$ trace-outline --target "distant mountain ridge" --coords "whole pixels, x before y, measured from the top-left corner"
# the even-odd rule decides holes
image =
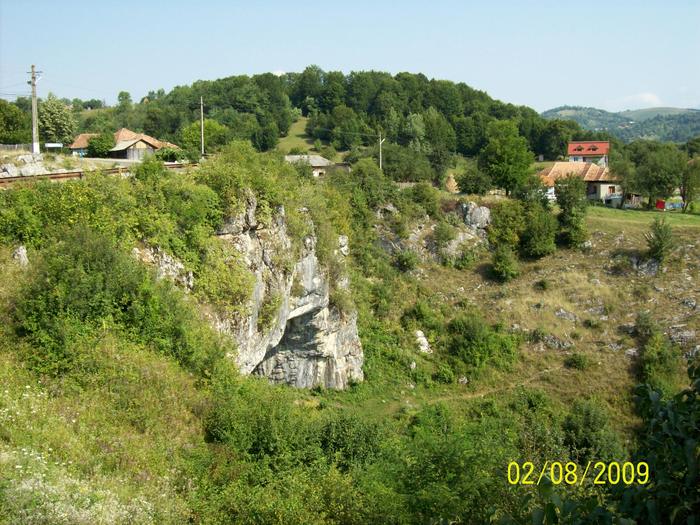
[[[573,120],[586,129],[596,131],[606,131],[628,142],[638,139],[650,139],[677,142],[684,142],[700,134],[700,109],[663,107],[624,111],[620,112],[609,112],[598,108],[574,106],[562,106],[540,113],[544,119],[558,119]]]

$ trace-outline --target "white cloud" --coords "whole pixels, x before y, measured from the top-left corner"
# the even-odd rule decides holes
[[[658,107],[663,105],[661,98],[653,92],[643,92],[607,101],[606,104],[607,108],[611,111],[618,111],[630,109],[638,109],[654,107]]]

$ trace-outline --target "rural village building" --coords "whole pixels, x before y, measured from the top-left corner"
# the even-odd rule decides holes
[[[608,157],[611,144],[607,141],[573,141],[568,143],[567,153],[569,162],[588,162],[598,164],[602,166],[608,166]]]
[[[550,200],[555,200],[554,185],[555,181],[571,174],[581,177],[587,184],[587,197],[592,200],[598,200],[610,204],[619,204],[623,196],[622,187],[618,178],[612,174],[607,166],[603,166],[589,162],[570,161],[568,162],[556,162],[550,167],[546,168],[539,173],[539,177],[548,188],[547,195]]]
[[[328,168],[334,165],[333,162],[319,155],[285,155],[285,161],[291,163],[305,163],[310,165],[312,169],[314,177],[318,177],[326,174]]]
[[[134,132],[125,128],[123,128],[114,133],[115,146],[110,151],[110,157],[115,158],[133,160],[141,160],[146,156],[160,149],[165,148],[180,149],[174,144],[156,139],[145,134]],[[98,134],[92,133],[82,133],[76,137],[74,141],[69,147],[72,151],[73,155],[82,157],[86,155],[89,141],[92,138],[98,136]]]

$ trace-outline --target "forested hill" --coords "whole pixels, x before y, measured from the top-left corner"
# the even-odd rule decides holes
[[[79,132],[111,132],[123,126],[181,145],[186,149],[198,150],[200,98],[204,101],[206,147],[211,152],[234,139],[248,139],[261,151],[272,149],[301,114],[310,118],[307,133],[336,149],[345,151],[357,146],[375,144],[379,130],[392,143],[411,147],[412,151],[427,158],[436,171],[440,171],[450,154],[474,155],[484,146],[488,122],[507,119],[514,120],[532,152],[552,159],[563,154],[568,140],[593,137],[574,123],[544,120],[534,109],[494,100],[486,93],[462,83],[431,79],[422,74],[366,71],[347,74],[336,71],[326,72],[315,66],[309,66],[302,72],[278,76],[268,73],[251,76],[232,76],[211,81],[196,81],[191,85],[174,87],[169,93],[163,90],[151,91],[139,101],[133,101],[130,93],[120,92],[117,106],[104,108],[99,101],[63,100],[72,110],[75,125],[66,127],[65,136],[49,137],[61,142],[68,142]],[[14,104],[28,116],[28,100],[20,99]],[[30,133],[27,119],[24,133]]]
[[[677,142],[684,142],[700,134],[700,110],[696,109],[670,108],[650,108],[642,110],[626,111],[616,113],[590,107],[568,106],[562,106],[542,112],[541,116],[546,119],[564,119],[574,121],[583,128],[589,130],[607,132],[627,142],[639,139],[644,139]]]

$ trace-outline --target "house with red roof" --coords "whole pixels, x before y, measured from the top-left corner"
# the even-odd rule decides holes
[[[115,146],[110,151],[110,157],[132,160],[141,160],[146,156],[153,153],[158,150],[164,148],[179,149],[178,146],[169,142],[159,140],[142,133],[136,133],[126,128],[122,128],[114,133]],[[69,147],[72,151],[73,155],[82,157],[86,155],[89,142],[90,139],[99,135],[92,133],[83,133],[78,135],[74,141]]]
[[[610,142],[606,141],[573,141],[568,143],[567,153],[569,162],[588,162],[604,166],[608,166],[608,158],[610,147]]]

